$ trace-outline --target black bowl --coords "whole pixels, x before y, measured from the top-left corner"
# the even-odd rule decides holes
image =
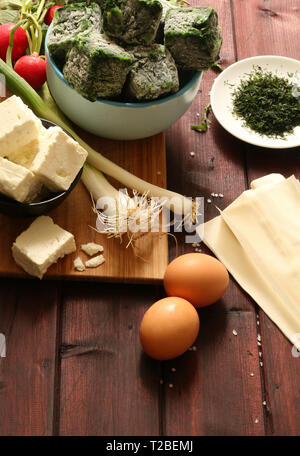
[[[72,191],[80,180],[83,169],[82,167],[71,185],[68,190],[47,195],[46,199],[39,202],[33,203],[21,203],[14,200],[5,196],[0,194],[0,212],[11,216],[18,217],[32,217],[39,216],[48,212],[60,205]],[[41,119],[44,127],[47,128],[57,126],[55,123],[48,121],[44,119]],[[72,137],[67,131],[66,133]]]

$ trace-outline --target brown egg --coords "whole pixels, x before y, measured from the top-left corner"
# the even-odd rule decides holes
[[[140,328],[140,339],[144,350],[150,357],[160,360],[168,360],[179,356],[185,352],[194,342],[199,332],[200,322],[198,314],[194,307],[187,301],[181,298],[175,297],[167,297],[156,302],[146,312],[142,320]]]
[[[166,293],[170,296],[174,296],[181,297],[187,300],[196,307],[203,307],[211,304],[220,299],[228,287],[229,281],[229,276],[225,267],[220,261],[209,255],[198,253],[188,253],[180,256],[173,260],[167,267],[164,278],[164,285]]]

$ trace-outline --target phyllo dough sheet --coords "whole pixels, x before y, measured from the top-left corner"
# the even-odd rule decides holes
[[[220,216],[204,224],[204,242],[224,264],[240,285],[257,303],[283,332],[293,344],[300,348],[300,182],[293,176],[287,179],[272,184],[262,185],[252,190],[247,190],[222,212]]]

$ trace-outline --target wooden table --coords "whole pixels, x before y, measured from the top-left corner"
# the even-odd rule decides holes
[[[147,307],[164,294],[162,287],[154,286],[19,280],[0,279],[0,331],[7,337],[7,358],[0,358],[0,435],[7,435],[300,435],[300,358],[292,358],[291,345],[268,318],[232,279],[225,297],[216,304],[200,311],[201,327],[195,350],[173,361],[159,363],[143,355],[139,342],[139,324]],[[216,74],[210,70],[204,76],[200,92],[188,113],[167,132],[168,187],[191,196],[209,196],[211,192],[223,192],[222,207],[226,206],[244,190],[252,179],[270,172],[282,172],[286,177],[294,173],[300,178],[300,149],[275,151],[256,148],[233,138],[213,120],[210,130],[204,134],[191,131],[190,124],[198,122],[209,99],[209,91]],[[227,66],[239,59],[262,54],[274,54],[300,58],[300,0],[210,0],[209,4],[217,9],[223,30],[222,65]],[[216,215],[213,206],[206,203],[205,212],[206,220]],[[180,243],[180,253],[191,251],[193,247]],[[175,255],[174,242],[170,241],[171,258]],[[257,334],[261,334],[261,347],[257,343]]]

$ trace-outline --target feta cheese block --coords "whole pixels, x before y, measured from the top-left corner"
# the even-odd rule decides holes
[[[64,75],[69,84],[84,97],[94,102],[98,97],[103,98],[115,97],[121,94],[128,73],[133,62],[131,56],[122,47],[108,39],[105,35],[94,33],[87,38],[78,38],[70,52],[63,70]]]
[[[95,268],[101,265],[105,262],[105,260],[104,256],[101,254],[97,256],[90,259],[85,262],[85,266],[89,268]]]
[[[163,45],[154,43],[150,46],[140,46],[130,49],[136,60],[129,74],[126,89],[126,94],[131,98],[139,100],[152,100],[164,95],[178,91],[179,87],[179,80],[177,67],[171,54]]]
[[[19,202],[25,203],[29,203],[35,200],[39,194],[42,188],[42,183],[31,171],[4,158],[0,157],[0,193],[1,193]]]
[[[20,149],[16,149],[13,153],[10,154],[9,159],[9,160],[26,168],[30,168],[31,165],[33,161],[39,150],[39,139],[36,139]],[[43,127],[40,134],[42,134]]]
[[[18,96],[12,96],[0,104],[0,157],[5,157],[10,159],[20,153],[21,154],[23,148],[33,141],[37,140],[42,128],[42,122],[34,114],[23,102]]]
[[[218,17],[216,11],[211,7],[192,7],[186,8],[169,9],[166,13],[164,33],[165,39],[165,45],[170,51],[177,65],[184,70],[207,70],[213,65],[218,58],[222,43],[222,39],[218,22]]]
[[[48,268],[60,258],[62,258],[66,255],[75,252],[76,248],[74,237],[72,234],[55,224],[50,216],[40,216],[30,225],[28,229],[18,236],[12,247],[12,254],[15,262],[29,274],[42,279]]]
[[[67,190],[70,186],[83,165],[87,157],[87,152],[75,141],[59,127],[51,127],[39,138],[39,150],[30,167],[31,171],[36,174],[48,189],[52,191],[58,191]]]
[[[98,253],[103,252],[104,249],[102,245],[91,242],[90,243],[84,244],[81,245],[81,250],[83,250],[87,255],[92,256]]]

